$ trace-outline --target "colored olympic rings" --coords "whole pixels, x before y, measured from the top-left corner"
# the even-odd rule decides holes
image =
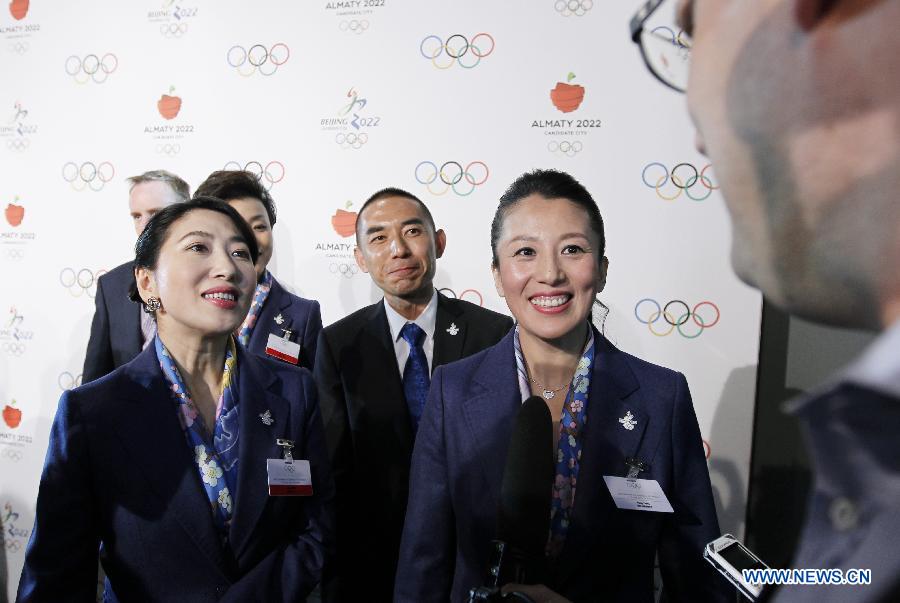
[[[179,38],[187,32],[188,27],[188,23],[164,23],[160,25],[160,34],[167,38]]]
[[[477,305],[483,306],[483,297],[481,293],[474,289],[467,289],[462,291],[458,296],[453,289],[447,288],[446,287],[438,289],[439,292],[455,299],[466,300],[466,295],[470,293],[474,295],[473,299],[477,296]],[[471,303],[475,303],[473,300]]]
[[[651,333],[660,337],[670,335],[676,328],[683,337],[690,339],[696,338],[706,329],[715,326],[721,318],[721,314],[717,305],[710,301],[702,301],[698,303],[691,309],[687,303],[681,300],[671,300],[661,307],[658,301],[651,298],[645,298],[638,301],[634,309],[635,318],[641,323],[647,325]],[[662,317],[662,328],[658,329],[653,327]],[[648,304],[656,309],[648,312]],[[714,317],[709,316],[714,312]]]
[[[281,181],[285,175],[285,167],[280,161],[274,160],[267,163],[264,168],[261,163],[256,161],[250,161],[243,165],[235,161],[230,161],[223,166],[223,170],[245,171],[253,174],[256,178],[262,182],[263,178],[268,184],[264,184],[268,190],[273,185]]]
[[[170,157],[177,155],[181,149],[181,145],[176,143],[161,143],[156,145],[156,153],[166,155]]]
[[[467,196],[474,192],[475,188],[485,182],[489,176],[489,168],[483,161],[472,161],[464,169],[459,162],[453,161],[444,162],[440,168],[432,161],[422,161],[416,167],[414,173],[416,180],[421,184],[425,185],[432,194],[441,196],[451,189],[459,196]],[[431,185],[439,180],[445,185],[442,190],[434,190]],[[456,187],[464,181],[466,183],[460,188]]]
[[[22,461],[23,456],[23,452],[20,450],[5,447],[0,453],[0,457],[9,459],[14,462]],[[15,543],[18,541],[8,541],[7,546],[8,550],[11,542]]]
[[[102,60],[95,54],[89,54],[82,58],[75,55],[69,56],[65,62],[65,69],[66,73],[74,78],[77,83],[83,84],[92,79],[96,83],[104,83],[111,73],[115,72],[118,66],[118,61],[117,56],[111,53],[103,54]]]
[[[359,272],[359,268],[356,264],[346,263],[331,263],[328,270],[333,274],[339,274],[347,278],[351,278]]]
[[[435,35],[426,36],[420,43],[420,53],[425,59],[429,59],[437,69],[447,69],[457,62],[461,67],[469,69],[473,68],[479,64],[482,58],[489,56],[494,50],[495,46],[494,38],[490,34],[483,32],[475,35],[471,41],[461,34],[453,34],[445,41]],[[437,59],[446,54],[449,60],[440,64]]]
[[[234,68],[243,76],[247,77],[259,71],[263,76],[269,76],[275,73],[280,66],[287,62],[290,56],[290,48],[285,44],[280,42],[275,44],[269,49],[261,44],[255,44],[248,50],[238,44],[230,48],[227,54],[226,59],[229,65]]]
[[[61,390],[69,390],[79,386],[82,384],[82,374],[74,375],[66,370],[58,376],[58,384]]]
[[[689,41],[684,38],[685,34],[684,30],[680,30],[677,34],[670,27],[664,26],[657,26],[649,32],[659,37],[668,38],[671,43],[678,49],[682,50],[688,53],[688,56],[691,49],[691,45]],[[662,31],[667,35],[660,35]]]
[[[6,354],[14,356],[20,356],[25,353],[26,348],[25,344],[17,342],[4,342],[0,345],[0,349]]]
[[[115,175],[115,171],[114,167],[110,162],[104,161],[98,165],[91,162],[84,162],[79,165],[70,161],[63,165],[62,172],[63,177],[71,186],[75,191],[82,191],[88,187],[94,191],[99,191],[103,189],[106,183],[110,181]]]
[[[571,157],[577,154],[584,148],[580,141],[571,142],[565,141],[560,142],[554,141],[550,141],[547,146],[549,151],[556,153],[559,152]]]
[[[10,44],[9,47],[10,52],[21,55],[29,50],[29,45],[27,41],[17,41]]]
[[[588,11],[592,9],[594,4],[593,0],[557,0],[555,3],[555,10],[562,15],[567,17],[573,15],[582,16]]]
[[[342,31],[349,31],[358,35],[363,33],[368,29],[370,24],[369,21],[364,19],[360,20],[353,19],[349,21],[345,20],[341,21],[338,28]]]
[[[30,143],[30,139],[23,137],[13,138],[7,139],[6,144],[8,150],[14,151],[21,152],[25,150],[29,147]]]
[[[335,137],[335,142],[343,149],[347,149],[349,148],[358,149],[368,142],[368,133],[362,133],[358,134],[354,133],[345,133],[339,132]]]
[[[100,276],[106,273],[106,270],[100,269],[95,273],[88,269],[84,268],[77,271],[68,267],[61,270],[59,277],[60,284],[74,297],[79,297],[83,295],[93,298],[96,290],[96,283]]]
[[[706,172],[712,167],[709,163],[699,171],[693,164],[685,162],[675,165],[670,172],[664,164],[657,162],[652,162],[643,167],[642,174],[642,181],[647,187],[655,189],[657,195],[663,200],[672,201],[678,198],[683,191],[686,196],[695,201],[704,201],[719,187]],[[670,181],[676,191],[665,195],[661,189]],[[697,184],[701,185],[700,192],[696,196],[693,192]],[[656,172],[656,175],[650,175],[650,172]]]

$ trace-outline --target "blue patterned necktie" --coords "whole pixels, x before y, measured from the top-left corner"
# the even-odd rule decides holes
[[[423,347],[423,343],[426,335],[423,329],[414,323],[406,323],[401,330],[400,335],[409,345],[409,356],[403,372],[403,387],[413,426],[414,433],[416,432],[424,407],[430,385],[430,377],[427,359]]]

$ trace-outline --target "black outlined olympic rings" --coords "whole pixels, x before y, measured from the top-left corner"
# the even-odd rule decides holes
[[[655,189],[657,196],[661,199],[667,201],[674,201],[684,192],[687,197],[695,201],[704,201],[711,195],[714,190],[718,190],[719,186],[715,184],[711,176],[705,173],[712,167],[709,163],[699,171],[693,164],[685,162],[680,163],[674,166],[671,171],[663,164],[658,162],[652,162],[643,167],[641,177],[643,182],[647,187]],[[676,192],[663,192],[663,188],[670,183]],[[698,183],[700,185],[698,194],[693,193]]]
[[[487,180],[490,172],[488,167],[483,161],[472,161],[464,169],[460,163],[455,161],[445,161],[440,168],[433,162],[425,160],[421,162],[416,166],[414,174],[417,181],[427,187],[429,192],[437,196],[444,195],[451,188],[458,196],[468,196],[479,186]],[[431,184],[440,187],[439,181],[444,185],[443,190],[435,190]],[[461,189],[456,187],[464,181]]]
[[[268,49],[263,44],[256,44],[247,49],[240,45],[235,45],[229,49],[226,58],[229,65],[234,68],[243,76],[248,77],[258,72],[265,76],[273,75],[281,65],[287,62],[290,56],[290,49],[286,44],[279,42]]]
[[[84,84],[91,80],[98,84],[105,82],[111,73],[115,72],[118,66],[118,60],[115,54],[109,53],[105,53],[101,59],[95,54],[89,54],[82,58],[75,55],[69,56],[65,62],[65,69],[66,73],[74,78],[77,83]]]
[[[7,259],[16,261],[24,259],[25,255],[25,250],[13,247],[8,247],[4,249],[4,254]]]
[[[285,167],[280,161],[274,160],[267,163],[264,168],[260,162],[254,161],[250,161],[242,165],[235,161],[230,161],[223,166],[223,170],[245,171],[254,175],[259,181],[263,183],[267,190],[284,178],[285,174]]]
[[[481,293],[474,289],[464,289],[458,296],[453,289],[447,287],[438,289],[439,292],[452,298],[474,302],[474,298],[477,297],[477,305],[483,306],[483,297]],[[472,300],[466,299],[467,294],[472,294]]]
[[[556,0],[555,5],[555,10],[562,15],[567,17],[572,15],[579,16],[583,16],[586,12],[591,10],[594,4],[593,0]]]
[[[447,69],[457,63],[463,68],[470,69],[478,65],[482,59],[490,55],[495,50],[495,40],[490,34],[483,32],[477,34],[470,40],[461,34],[453,34],[444,41],[438,36],[432,34],[425,37],[420,43],[420,53],[426,59],[430,59],[433,65],[439,69]],[[438,60],[446,54],[446,59]]]
[[[9,44],[9,48],[8,46],[10,52],[21,55],[28,51],[30,47],[27,41],[18,40]]]
[[[71,161],[64,164],[62,170],[62,175],[64,180],[70,183],[71,187],[77,191],[82,191],[88,188],[94,191],[99,191],[103,189],[106,183],[110,181],[115,175],[115,168],[110,162],[106,161],[97,164],[88,161],[84,162],[79,165]]]
[[[555,153],[561,153],[571,157],[583,150],[583,144],[579,141],[570,142],[568,141],[563,141],[559,142],[555,141],[550,141],[547,146],[548,150]]]
[[[66,370],[58,376],[58,386],[64,391],[72,389],[81,385],[82,383],[82,374],[74,375]]]
[[[342,20],[339,24],[339,29],[342,31],[349,31],[358,35],[363,33],[368,29],[370,24],[368,20],[364,19],[360,20],[352,19],[354,20]]]
[[[710,301],[702,301],[698,303],[691,309],[687,303],[681,300],[671,300],[661,307],[655,299],[645,298],[637,302],[634,309],[635,318],[643,324],[647,325],[651,333],[661,337],[670,335],[676,329],[684,337],[690,339],[697,338],[706,329],[715,326],[720,320],[721,314],[717,305]],[[658,323],[661,328],[653,327]]]
[[[368,134],[363,132],[358,134],[352,132],[346,133],[339,132],[335,137],[335,142],[341,146],[341,148],[346,149],[351,148],[358,149],[368,142]]]
[[[156,145],[156,152],[170,157],[174,156],[180,153],[181,149],[181,145],[177,143],[161,143]]]
[[[164,23],[160,25],[160,34],[167,38],[179,38],[187,32],[188,28],[188,23]]]
[[[25,344],[18,342],[7,342],[0,343],[0,349],[3,353],[14,356],[21,356],[26,350]]]
[[[30,139],[23,137],[16,137],[7,139],[6,144],[7,149],[13,151],[22,152],[26,150],[30,145]]]
[[[59,276],[59,283],[74,297],[79,297],[86,295],[91,298],[95,297],[97,279],[108,271],[101,269],[94,272],[89,269],[85,268],[77,270],[68,267],[61,270]]]
[[[347,262],[349,263],[331,263],[328,270],[333,274],[339,274],[347,278],[351,278],[359,272],[359,267],[355,264]]]
[[[8,459],[14,462],[18,462],[22,460],[23,456],[23,452],[20,450],[14,448],[4,447],[2,451],[0,451],[0,457]],[[15,540],[7,541],[7,549],[11,548],[9,547],[10,543],[17,543],[16,539]]]

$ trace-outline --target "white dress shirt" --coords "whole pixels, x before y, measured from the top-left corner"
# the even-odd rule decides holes
[[[393,309],[385,297],[384,303],[400,375],[402,376],[410,351],[409,345],[401,335],[401,330],[407,322],[414,322],[424,331],[426,336],[422,346],[427,359],[429,370],[431,372],[433,364],[434,337],[436,324],[437,294],[435,290],[427,306],[415,320],[409,321]]]

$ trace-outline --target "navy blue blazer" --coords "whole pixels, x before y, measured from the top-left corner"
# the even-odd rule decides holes
[[[95,297],[95,309],[82,374],[82,383],[87,383],[103,376],[134,359],[142,351],[143,339],[140,321],[140,306],[129,299],[129,292],[135,282],[132,260],[113,269],[98,279]]]
[[[551,570],[548,587],[574,601],[653,602],[653,557],[657,554],[669,602],[727,601],[728,587],[702,557],[703,545],[720,535],[699,429],[684,376],[622,352],[595,331],[596,355],[590,390],[578,486],[565,547]],[[465,601],[469,589],[485,584],[490,540],[495,537],[496,516],[508,445],[521,400],[511,332],[496,345],[466,359],[440,367],[435,373],[413,452],[409,499],[396,580],[395,601],[421,603],[431,601]],[[605,484],[603,475],[625,476],[625,457],[636,457],[651,466],[639,477],[658,480],[675,510],[675,514],[618,510]],[[627,431],[619,421],[630,410],[637,424]]]
[[[308,371],[259,359],[238,348],[240,428],[239,475],[228,545],[223,545],[215,529],[209,504],[152,345],[130,363],[97,381],[64,393],[51,429],[49,446],[39,489],[34,529],[28,546],[17,601],[95,601],[98,553],[116,599],[123,601],[301,601],[320,580],[321,571],[332,546],[333,522],[330,509],[334,491],[314,385]],[[295,458],[310,460],[314,491],[312,497],[268,497],[265,459],[283,456],[275,438],[293,439]],[[273,423],[267,426],[259,416],[269,410]]]
[[[285,328],[292,331],[291,340],[301,345],[299,365],[313,371],[317,341],[322,328],[320,305],[318,301],[302,298],[285,290],[274,278],[272,286],[254,327],[247,348],[256,355],[268,357],[278,362],[285,362],[266,355],[265,351],[269,335],[273,333],[279,337],[283,336]],[[280,317],[281,324],[275,319]]]

